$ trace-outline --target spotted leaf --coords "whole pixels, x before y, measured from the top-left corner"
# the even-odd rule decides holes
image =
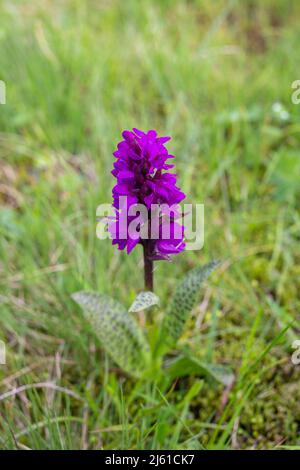
[[[176,343],[183,331],[183,329],[189,314],[199,301],[200,297],[200,287],[214,269],[219,265],[219,261],[214,261],[208,264],[207,264],[202,267],[198,267],[190,271],[179,284],[174,294],[163,321],[161,338],[170,345]]]
[[[128,313],[123,305],[108,296],[89,292],[76,292],[71,297],[82,307],[85,316],[92,326],[102,345],[115,362],[126,372],[134,376],[140,376],[142,371],[148,366],[149,360],[149,347],[144,337],[142,332],[132,317]]]
[[[138,295],[131,306],[129,310],[129,312],[139,312],[150,308],[154,306],[155,305],[159,305],[159,297],[153,293],[151,292],[142,292],[138,294]]]

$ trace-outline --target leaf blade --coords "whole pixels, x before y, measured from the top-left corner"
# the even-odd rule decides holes
[[[156,305],[159,305],[160,301],[158,296],[152,292],[140,292],[134,301],[129,309],[129,312],[133,313],[137,313],[144,310],[148,309]]]
[[[164,318],[162,326],[162,334],[161,336],[169,346],[175,344],[181,335],[189,314],[199,300],[200,296],[199,290],[202,284],[221,262],[218,261],[213,261],[201,267],[196,268],[188,272],[187,274],[179,284]]]
[[[128,313],[123,305],[108,296],[90,292],[83,291],[72,294],[73,300],[82,307],[85,317],[92,325],[104,348],[116,363],[126,372],[138,378],[148,365],[149,359],[149,347],[142,332],[134,320]]]
[[[234,375],[228,367],[222,365],[203,362],[193,357],[184,355],[177,358],[170,363],[167,369],[168,376],[172,380],[176,378],[185,376],[190,375],[202,376],[204,375],[213,377],[217,381],[221,383],[225,386],[231,385],[234,379]]]

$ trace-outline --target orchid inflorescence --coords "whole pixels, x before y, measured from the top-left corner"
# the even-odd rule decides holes
[[[124,140],[119,143],[114,154],[116,158],[112,172],[117,181],[112,191],[115,216],[109,223],[109,228],[114,244],[118,245],[119,251],[126,248],[128,255],[137,244],[142,244],[144,249],[145,271],[150,269],[151,272],[145,272],[145,280],[147,285],[147,276],[151,278],[152,264],[153,260],[161,260],[170,259],[170,255],[178,254],[185,249],[184,236],[184,227],[176,220],[177,212],[176,206],[185,198],[185,194],[176,186],[176,174],[168,171],[175,166],[167,162],[173,155],[169,154],[165,145],[172,137],[158,137],[156,130],[145,132],[135,128],[131,131],[125,130],[122,135]],[[139,236],[132,236],[128,228],[130,224],[134,219],[134,215],[131,215],[133,206],[140,204],[146,207],[146,215],[141,219]],[[153,236],[153,228],[151,211],[158,208],[162,208],[160,221]],[[142,237],[143,225],[147,224],[147,238]],[[126,212],[126,227],[124,227],[123,213]],[[152,288],[152,279],[147,287]]]

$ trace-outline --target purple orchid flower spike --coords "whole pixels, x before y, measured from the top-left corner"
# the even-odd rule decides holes
[[[168,137],[159,137],[154,129],[144,132],[135,128],[131,131],[124,131],[122,135],[124,140],[119,143],[114,154],[116,159],[112,173],[117,180],[112,192],[115,215],[109,222],[108,229],[111,234],[114,244],[118,245],[119,251],[126,248],[128,255],[137,244],[141,244],[144,250],[145,284],[147,290],[153,290],[153,260],[169,260],[171,255],[179,253],[185,249],[184,236],[184,226],[180,225],[177,210],[178,204],[185,198],[185,194],[176,186],[176,174],[168,172],[174,165],[165,162],[175,156],[169,154],[165,144],[172,138]],[[146,209],[139,218],[138,233],[132,234],[129,228],[136,217],[132,215],[132,207],[141,203]],[[151,213],[154,207],[162,207],[157,228],[153,230],[153,226]],[[147,236],[142,236],[145,225]],[[166,215],[166,208],[170,208],[170,213]]]

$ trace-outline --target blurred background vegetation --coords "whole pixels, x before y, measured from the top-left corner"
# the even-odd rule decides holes
[[[0,79],[6,82],[7,104],[0,107],[0,337],[7,345],[7,364],[0,366],[0,448],[90,449],[271,448],[300,446],[300,367],[291,364],[292,341],[300,338],[300,262],[299,243],[300,107],[291,103],[292,81],[299,79],[300,5],[297,0],[232,1],[218,0],[39,0],[2,0],[0,7]],[[200,357],[231,366],[237,379],[230,391],[196,377],[177,381],[165,396],[155,387],[126,378],[105,355],[69,294],[86,287],[113,295],[128,306],[142,287],[142,255],[138,248],[129,257],[95,237],[97,205],[111,200],[113,151],[123,129],[135,127],[143,129],[156,128],[161,135],[172,134],[168,149],[177,156],[176,165],[179,183],[188,196],[189,202],[205,202],[205,246],[201,252],[185,252],[172,263],[157,262],[155,273],[157,292],[166,303],[178,278],[189,269],[216,257],[226,260],[222,269],[215,273],[203,291],[203,301],[196,309],[181,343],[188,344]]]

